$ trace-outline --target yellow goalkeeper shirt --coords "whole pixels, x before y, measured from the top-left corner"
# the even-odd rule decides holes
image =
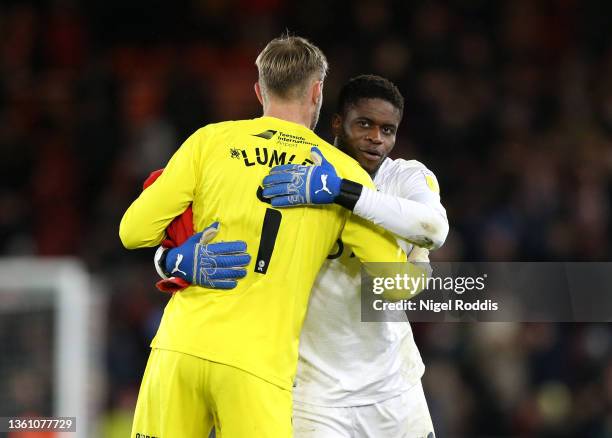
[[[245,240],[252,258],[246,275],[233,290],[215,290],[192,286],[174,295],[167,305],[152,347],[186,353],[239,368],[287,389],[291,388],[297,362],[299,335],[305,315],[310,291],[318,271],[339,237],[363,261],[405,261],[406,257],[389,233],[335,205],[274,209],[257,194],[261,183],[272,166],[285,163],[310,164],[310,148],[316,145],[335,167],[338,175],[374,188],[371,178],[354,160],[323,140],[304,126],[272,117],[262,117],[250,120],[232,121],[207,125],[190,136],[171,158],[162,175],[135,200],[125,213],[120,226],[120,237],[127,249],[159,245],[169,223],[192,203],[195,230],[200,231],[216,220],[220,222],[220,231],[214,241]]]

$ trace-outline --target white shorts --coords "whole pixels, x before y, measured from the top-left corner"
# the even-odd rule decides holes
[[[431,418],[421,383],[419,382],[403,394],[375,404],[352,407],[327,407],[317,406],[296,401],[293,402],[293,420],[294,438],[434,438],[435,436]]]

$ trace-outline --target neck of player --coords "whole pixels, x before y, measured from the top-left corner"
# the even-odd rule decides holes
[[[308,106],[300,103],[288,102],[278,102],[273,100],[272,99],[264,109],[264,116],[273,117],[305,126],[309,129],[313,129],[311,127],[313,119],[312,109]]]

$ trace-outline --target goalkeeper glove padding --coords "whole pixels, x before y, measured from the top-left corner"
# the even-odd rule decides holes
[[[248,245],[243,241],[234,241],[214,243],[208,243],[217,235],[219,228],[219,223],[215,222],[203,231],[192,236],[180,246],[167,250],[164,257],[160,260],[165,276],[172,276],[181,278],[195,285],[207,288],[220,289],[232,289],[236,287],[237,280],[246,276],[246,266],[250,263],[251,257],[246,251]]]

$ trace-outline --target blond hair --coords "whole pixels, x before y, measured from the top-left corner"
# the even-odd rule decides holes
[[[265,96],[269,93],[277,97],[285,99],[293,99],[302,97],[306,91],[310,80],[324,80],[328,69],[328,64],[325,56],[320,49],[306,39],[295,36],[284,35],[270,41],[258,56],[255,62],[258,69],[260,85]]]

